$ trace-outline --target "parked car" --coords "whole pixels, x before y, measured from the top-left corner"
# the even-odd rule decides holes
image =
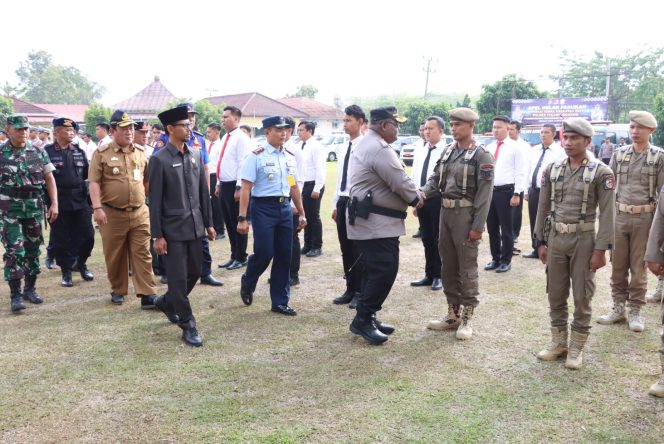
[[[415,153],[415,150],[420,139],[418,137],[416,142],[411,144],[403,145],[402,150],[401,148],[400,158],[404,164],[409,166],[412,165]],[[452,143],[453,139],[451,135],[444,135],[444,140],[441,142],[445,145]]]
[[[421,140],[419,136],[415,136],[404,134],[398,136],[397,140],[391,144],[398,156],[400,156],[402,148],[405,145],[416,143],[419,140]]]
[[[336,161],[338,158],[338,152],[340,148],[348,144],[350,140],[350,136],[345,133],[336,133],[324,137],[320,141],[327,153],[327,161],[330,162]]]

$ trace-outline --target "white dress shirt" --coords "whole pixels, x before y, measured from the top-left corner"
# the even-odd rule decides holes
[[[206,148],[207,148],[210,161],[210,174],[216,174],[216,168],[219,158],[221,151],[222,144],[222,140],[225,136],[225,135],[214,141],[206,140]]]
[[[97,146],[93,140],[91,140],[87,143],[82,140],[81,139],[81,144],[85,146],[78,145],[85,150],[87,160],[89,161],[91,160],[94,153],[97,148]]]
[[[321,144],[314,137],[310,137],[305,143],[303,151],[302,148],[302,143],[300,143],[300,148],[303,152],[304,164],[303,173],[304,182],[315,181],[313,192],[319,192],[325,184],[326,174],[326,154]]]
[[[422,170],[428,153],[430,149],[434,149],[431,153],[427,170],[426,177],[427,179],[432,174],[437,162],[440,158],[443,150],[446,145],[445,140],[441,139],[438,143],[434,145],[434,148],[430,148],[431,144],[427,143],[423,146],[416,146],[414,153],[413,166],[411,176],[412,179],[418,187],[422,186],[421,181]]]
[[[503,185],[514,184],[514,194],[520,194],[524,189],[525,180],[523,176],[525,175],[523,164],[523,154],[521,149],[514,141],[507,137],[503,142],[496,157],[497,145],[497,140],[487,146],[487,150],[492,154],[495,160],[494,173],[494,187]]]
[[[351,172],[351,165],[348,166],[346,187],[344,191],[340,190],[343,175],[343,171],[345,164],[345,160],[349,145],[345,145],[340,148],[338,153],[339,157],[335,189],[333,197],[333,208],[336,208],[339,197],[349,197],[349,194],[351,186],[350,180]],[[361,134],[350,142],[351,154],[354,147],[360,142],[363,137]],[[350,156],[349,161],[350,163]]]
[[[519,137],[515,142],[521,150],[522,154],[523,180],[522,188],[524,192],[528,190],[530,185],[530,178],[529,174],[530,170],[530,157],[533,149],[529,143],[523,139]]]
[[[220,143],[220,152],[217,163],[212,166],[216,174],[218,161],[221,160],[219,173],[217,178],[218,182],[227,182],[236,181],[236,186],[241,186],[241,176],[242,164],[245,157],[251,153],[251,146],[249,137],[240,129],[236,128],[225,135],[217,142]],[[226,138],[229,138],[223,154],[223,158],[221,158],[221,154]]]
[[[549,164],[565,158],[565,152],[558,142],[554,141],[547,149],[542,160],[540,167],[536,172],[536,168],[543,151],[543,145],[540,144],[532,148],[532,152],[529,161],[529,172],[528,176],[529,188],[532,187],[532,182],[533,174],[535,174],[535,183],[537,189],[541,188],[542,180],[542,173]]]
[[[111,139],[110,135],[107,135],[99,141],[98,146],[103,146],[111,143],[112,141],[112,137]]]

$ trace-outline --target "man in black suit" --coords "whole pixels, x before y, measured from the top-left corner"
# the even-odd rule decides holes
[[[206,234],[209,240],[214,240],[216,235],[212,222],[210,197],[201,152],[188,146],[190,123],[188,117],[187,107],[181,106],[163,112],[158,115],[170,140],[165,147],[152,156],[149,163],[149,189],[151,229],[155,252],[163,256],[168,280],[168,292],[155,300],[155,305],[166,314],[170,321],[178,324],[183,331],[182,339],[188,344],[194,346],[201,346],[203,341],[196,328],[196,322],[192,312],[188,296],[201,275],[202,253],[199,240]]]

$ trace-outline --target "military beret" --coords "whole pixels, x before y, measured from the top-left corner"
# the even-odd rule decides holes
[[[178,103],[177,107],[183,107],[181,106],[187,107],[187,109],[188,113],[192,113],[197,114],[199,113],[194,109],[193,105],[189,102],[183,102],[179,104]]]
[[[392,106],[378,108],[370,111],[370,118],[372,123],[380,122],[380,121],[389,119],[394,120],[398,123],[405,123],[408,119],[404,117],[399,115],[396,107]]]
[[[14,114],[7,117],[7,125],[15,129],[22,129],[30,127],[27,116],[23,114]]]
[[[159,120],[164,126],[188,119],[188,110],[186,106],[180,106],[164,111],[158,115]]]
[[[126,127],[135,123],[124,110],[119,109],[115,110],[111,117],[111,126]]]
[[[146,132],[150,130],[150,127],[148,123],[144,121],[138,121],[134,123],[134,129],[137,131],[146,131]]]
[[[648,128],[657,128],[658,124],[656,118],[650,113],[646,111],[638,111],[634,110],[629,112],[630,120]]]
[[[284,117],[280,116],[272,116],[262,120],[263,129],[266,129],[271,127],[284,128],[289,126]]]
[[[474,122],[480,120],[478,114],[470,108],[460,107],[461,108],[456,108],[449,111],[448,114],[451,121],[453,120],[455,121]]]
[[[578,134],[582,136],[588,137],[592,137],[594,134],[594,130],[592,126],[586,119],[580,118],[571,118],[563,121],[563,132],[565,133],[570,132]]]
[[[73,120],[68,118],[63,117],[61,118],[57,118],[52,120],[52,124],[54,128],[59,127],[73,128],[76,132],[78,129],[78,124],[74,121]]]

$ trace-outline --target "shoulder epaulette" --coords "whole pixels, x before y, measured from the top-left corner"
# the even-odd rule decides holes
[[[133,147],[142,151],[146,150],[145,149],[142,145],[134,143],[133,142]]]
[[[97,151],[102,152],[108,149],[110,145],[111,144],[105,144],[107,145],[102,145],[97,147]]]
[[[254,153],[252,154],[258,155],[262,153],[265,149],[262,147],[260,147],[252,151]]]

